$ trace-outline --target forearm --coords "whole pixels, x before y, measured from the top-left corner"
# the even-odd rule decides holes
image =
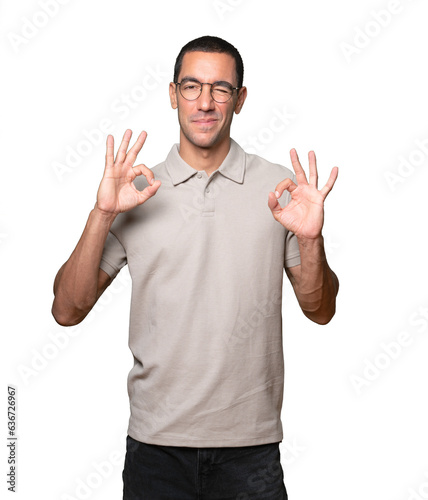
[[[327,262],[322,235],[318,238],[314,239],[298,239],[301,259],[300,272],[297,276],[293,275],[292,280],[293,287],[302,310],[307,317],[313,321],[320,324],[326,324],[331,320],[335,313],[336,296],[338,292],[339,284],[338,280],[334,272],[330,268]]]
[[[70,322],[77,322],[81,317],[86,315],[93,306],[97,299],[99,267],[104,246],[110,228],[114,220],[114,216],[109,216],[102,213],[95,207],[90,213],[85,227],[81,237],[70,257],[57,273],[54,284],[54,300],[52,308],[52,314],[61,325]]]

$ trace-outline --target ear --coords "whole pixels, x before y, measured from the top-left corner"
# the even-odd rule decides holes
[[[177,100],[177,90],[176,86],[172,81],[169,86],[169,92],[171,105],[173,109],[176,109],[178,107]]]
[[[238,98],[235,107],[234,112],[237,114],[239,114],[243,106],[247,96],[247,89],[246,87],[242,87],[238,92]]]

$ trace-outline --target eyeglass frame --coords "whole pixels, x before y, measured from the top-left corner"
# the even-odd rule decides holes
[[[233,90],[239,90],[244,87],[233,87],[229,82],[225,81],[218,81],[211,83],[205,82],[201,82],[196,79],[192,78],[185,78],[178,82],[172,82],[176,85],[180,85],[180,94],[185,100],[190,101],[195,101],[202,95],[203,85],[211,85],[210,91],[210,95],[213,100],[218,103],[221,104],[231,101],[230,100],[233,96]],[[201,85],[200,92],[198,96],[193,99],[189,99],[183,96],[181,91],[181,87],[183,80],[186,82],[193,82]],[[229,98],[225,101],[218,101],[214,98],[213,93],[213,86],[217,84],[227,84],[232,91],[232,93]]]

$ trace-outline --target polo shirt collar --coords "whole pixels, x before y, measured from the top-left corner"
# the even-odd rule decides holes
[[[230,141],[231,143],[229,152],[218,170],[222,175],[238,183],[243,183],[245,171],[246,157],[244,150],[231,138]],[[196,174],[198,171],[186,163],[181,157],[179,153],[179,144],[175,144],[168,155],[166,161],[166,168],[171,178],[174,185],[180,184]]]

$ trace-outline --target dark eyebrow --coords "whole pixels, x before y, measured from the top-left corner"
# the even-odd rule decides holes
[[[230,82],[224,81],[217,81],[213,83],[220,85],[229,86],[231,88],[233,88],[233,86]]]
[[[184,82],[189,82],[189,81],[193,82],[200,83],[196,78],[188,76],[186,76],[181,79],[182,84]]]
[[[186,76],[182,78],[181,83],[193,82],[200,83],[202,83],[200,81],[193,77],[189,76]],[[213,82],[213,84],[228,86],[233,89],[233,85],[229,82],[225,81],[215,81],[217,82]]]

